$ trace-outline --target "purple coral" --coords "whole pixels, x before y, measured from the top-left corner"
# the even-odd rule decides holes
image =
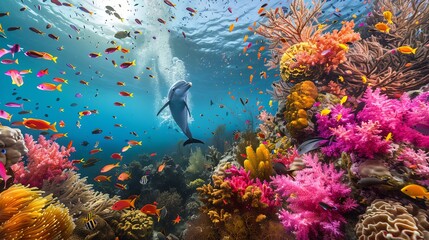
[[[343,171],[336,171],[333,164],[325,165],[319,162],[317,156],[303,155],[303,159],[308,168],[298,171],[297,175],[293,178],[289,176],[280,175],[272,178],[272,184],[276,188],[276,192],[286,199],[287,204],[287,208],[281,210],[279,214],[279,218],[286,229],[295,232],[297,239],[305,240],[308,239],[315,239],[319,234],[323,234],[323,239],[339,239],[343,236],[340,230],[340,225],[346,222],[343,214],[358,206],[353,199],[349,197],[351,190],[347,185],[342,183],[341,179],[343,175]]]

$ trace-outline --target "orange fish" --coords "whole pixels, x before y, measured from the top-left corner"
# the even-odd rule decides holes
[[[23,125],[28,128],[30,129],[39,130],[44,130],[44,131],[48,130],[52,130],[53,132],[57,132],[56,126],[56,122],[52,124],[49,124],[51,123],[41,119],[28,118],[24,118]]]
[[[231,24],[229,27],[229,32],[232,32],[234,28],[234,24]]]
[[[84,163],[84,158],[77,160],[72,160],[72,164]]]
[[[121,52],[125,54],[129,53],[129,49],[123,48],[122,47]]]
[[[119,86],[125,86],[125,82],[117,82],[116,84]]]
[[[265,50],[265,46],[261,46],[258,51],[262,52],[263,51]]]
[[[128,189],[126,183],[125,185],[117,183],[115,183],[115,187],[120,188],[118,189],[124,190]]]
[[[180,216],[178,214],[177,216],[173,221],[172,219],[173,224],[176,224],[180,222],[181,220]]]
[[[160,220],[161,212],[162,209],[158,209],[156,205],[154,204],[146,204],[139,210],[142,212],[148,215],[156,215],[158,217],[158,221]]]
[[[123,157],[120,153],[113,153],[112,155],[111,153],[111,158],[114,159],[121,161]]]
[[[253,75],[252,73],[249,77],[249,82],[252,83],[253,81]]]
[[[88,87],[89,84],[90,83],[84,80],[80,80],[79,82],[84,85],[87,85]]]
[[[102,173],[108,172],[109,171],[113,169],[114,168],[119,167],[119,162],[115,164],[109,164],[104,166],[100,171]]]
[[[249,65],[249,66],[246,67],[250,70],[254,68],[253,67]]]
[[[128,143],[129,145],[134,146],[138,145],[142,145],[142,141],[129,140]]]
[[[158,172],[162,172],[164,169],[166,165],[165,161],[163,164],[162,162],[162,164],[158,166]]]
[[[102,175],[99,175],[93,179],[95,180],[93,181],[100,182],[110,181],[109,182],[111,181],[111,176]]]
[[[61,128],[65,127],[65,124],[63,120],[62,119],[59,123],[59,125]]]
[[[92,155],[102,151],[102,148],[95,148],[97,149],[92,149],[89,153]]]
[[[112,205],[112,209],[118,211],[128,208],[135,208],[135,202],[137,198],[132,198],[134,199],[130,199],[120,200],[116,202],[116,203]]]
[[[125,152],[129,150],[131,147],[130,145],[126,145],[128,146],[124,146],[121,151],[121,152]]]
[[[57,134],[52,134],[50,138],[50,140],[56,140],[63,137],[68,137],[67,134],[69,133],[55,133]]]
[[[128,172],[124,172],[120,174],[117,179],[120,181],[125,181],[130,179],[131,178],[129,173]]]
[[[48,83],[43,83],[41,84],[40,84],[36,87],[40,90],[47,91],[52,91],[59,90],[57,91],[62,92],[62,84],[54,85],[56,84]]]
[[[67,146],[67,150],[68,150],[72,147],[73,143],[72,139]]]
[[[125,91],[121,91],[120,93],[119,91],[119,95],[127,97],[133,97],[133,93],[130,93]]]

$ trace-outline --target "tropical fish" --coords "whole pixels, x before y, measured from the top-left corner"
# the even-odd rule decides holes
[[[120,153],[112,153],[111,156],[112,159],[115,159],[121,161],[123,157]]]
[[[384,11],[383,14],[384,17],[388,24],[393,24],[392,20],[392,16],[393,16],[392,12],[388,11]]]
[[[111,181],[111,176],[102,175],[99,175],[93,179],[95,180],[93,181],[100,182],[110,181],[109,182]]]
[[[12,80],[12,84],[14,84],[18,86],[19,87],[23,85],[24,84],[23,79],[23,77],[21,76],[19,71],[17,70],[12,69],[10,70],[9,70],[4,74],[10,76]]]
[[[62,78],[54,77],[53,80],[55,82],[68,84],[68,80],[66,80]]]
[[[331,111],[330,109],[326,108],[324,109],[320,112],[320,113],[321,116],[325,116],[329,114]]]
[[[195,143],[203,143],[202,141],[193,138],[192,134],[188,126],[188,114],[191,115],[189,108],[187,104],[187,93],[189,89],[192,85],[192,83],[181,80],[172,85],[169,90],[168,97],[168,102],[161,108],[157,114],[157,117],[168,105],[174,120],[188,138],[183,144],[184,146],[188,144]]]
[[[135,66],[136,64],[134,59],[132,62],[124,62],[120,64],[120,68],[125,69],[131,66]]]
[[[229,32],[232,32],[234,28],[234,24],[232,23],[229,27]]]
[[[129,150],[131,147],[131,145],[126,145],[128,146],[124,146],[121,151],[121,152],[125,152]]]
[[[115,183],[114,186],[122,190],[124,190],[128,189],[126,184],[124,185],[119,183]]]
[[[121,91],[120,93],[119,91],[119,95],[127,97],[133,97],[133,93],[130,93],[125,91]]]
[[[91,58],[97,58],[103,55],[101,53],[97,53],[91,52],[93,53],[89,53],[88,56]]]
[[[188,7],[185,9],[192,13],[196,13],[197,11],[194,9],[190,7]]]
[[[97,227],[98,223],[94,218],[91,212],[90,212],[84,220],[85,229],[92,231],[93,230]]]
[[[374,27],[381,32],[385,33],[389,33],[390,32],[390,28],[387,24],[380,22],[376,24],[375,23]]]
[[[53,132],[57,132],[56,126],[56,122],[55,121],[52,125],[50,122],[40,119],[30,118],[24,118],[23,121],[23,125],[27,128],[37,130],[41,130],[43,131],[48,130],[52,130]]]
[[[162,172],[166,166],[166,162],[163,163],[159,165],[157,170],[158,172]]]
[[[132,198],[134,199],[128,199],[120,200],[115,203],[112,205],[112,209],[118,211],[129,208],[135,208],[135,202],[137,198]]]
[[[108,172],[109,171],[113,169],[114,168],[119,167],[120,162],[119,164],[119,162],[115,164],[109,164],[104,166],[100,171],[102,173]]]
[[[115,107],[116,106],[125,107],[125,103],[119,102],[114,102]]]
[[[312,138],[307,140],[300,145],[297,150],[300,155],[314,150],[324,146],[326,145],[330,145],[332,143],[334,136],[329,137],[331,138],[325,139],[327,138],[318,137]]]
[[[43,69],[38,72],[36,76],[39,77],[39,78],[45,76],[43,75],[48,75],[49,73],[49,72],[48,68],[44,69]]]
[[[54,85],[56,84],[47,83],[43,83],[41,84],[40,84],[36,87],[40,90],[47,91],[53,91],[57,90],[61,92],[62,90],[62,84]]]
[[[10,12],[1,12],[0,15],[0,17],[9,16],[10,14]]]
[[[127,143],[131,146],[142,145],[142,141],[129,140]]]
[[[372,186],[384,184],[388,185],[392,185],[389,183],[388,184],[388,179],[382,179],[374,177],[367,177],[365,178],[361,178],[357,183],[358,186],[363,188],[367,187],[371,187]]]
[[[38,29],[33,27],[29,27],[30,30],[38,34],[42,35],[45,33],[43,32],[42,31]]]
[[[402,192],[407,195],[414,199],[419,198],[425,199],[423,198],[429,199],[429,194],[427,190],[422,186],[414,184],[410,184],[402,188],[401,191]]]
[[[85,168],[93,166],[99,161],[101,160],[95,158],[91,158],[89,159],[83,163],[82,167]]]
[[[139,180],[140,184],[144,185],[148,183],[148,179],[147,175],[143,175],[140,180],[140,182]]]
[[[6,54],[11,52],[12,51],[2,48],[4,49],[0,49],[0,58],[4,56]]]
[[[0,176],[3,180],[4,184],[4,189],[6,189],[7,185],[7,180],[12,177],[11,175],[7,175],[7,171],[2,161],[0,161]],[[6,149],[2,149],[1,152],[2,155],[5,155],[6,153]]]
[[[326,211],[330,210],[328,211],[333,210],[337,210],[337,207],[329,205],[329,204],[323,202],[319,202],[319,206],[324,210]]]
[[[390,141],[392,138],[392,134],[390,131],[386,137],[385,136],[385,141]]]
[[[90,11],[84,7],[82,6],[81,6],[77,8],[86,13],[90,13],[88,14],[93,15],[93,13],[94,12]]]
[[[174,7],[177,5],[175,4],[174,4],[168,0],[164,0],[164,4],[165,3],[169,6]]]
[[[9,102],[5,104],[6,107],[17,108],[23,108],[23,104],[13,102]]]
[[[122,172],[118,177],[117,179],[120,181],[125,181],[130,179],[131,177],[130,178],[130,173],[126,172]]]
[[[178,224],[181,220],[180,216],[178,214],[177,216],[173,221],[172,219],[173,224]]]
[[[63,137],[68,137],[68,135],[67,135],[68,133],[57,133],[52,135],[51,134],[50,140],[56,140]]]
[[[105,49],[105,50],[104,52],[108,54],[114,53],[115,52],[119,50],[121,50],[121,46],[119,44],[117,47],[113,47]]]
[[[102,151],[102,148],[98,148],[90,150],[90,152],[88,152],[92,155]]]
[[[417,49],[418,48],[412,48],[409,46],[401,46],[397,48],[398,51],[404,54],[415,54]]]
[[[19,63],[18,59],[13,60],[11,59],[2,59],[1,62],[3,64],[19,64]]]
[[[120,39],[126,38],[127,37],[131,37],[130,32],[128,31],[117,31],[119,32],[115,33],[114,37]]]
[[[157,208],[157,206],[153,204],[146,204],[139,210],[142,212],[149,215],[154,215],[158,216],[158,221],[160,220],[161,214],[161,209]],[[163,208],[165,208],[164,206]]]

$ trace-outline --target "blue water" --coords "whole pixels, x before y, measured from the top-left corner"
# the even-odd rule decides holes
[[[257,22],[265,20],[256,13],[262,4],[268,3],[267,8],[288,7],[288,1],[171,1],[178,5],[172,9],[161,0],[123,1],[114,0],[98,1],[69,1],[74,7],[57,6],[50,1],[4,0],[0,4],[1,12],[10,12],[10,16],[1,17],[0,22],[5,30],[6,39],[0,37],[0,49],[18,43],[25,51],[32,50],[47,52],[59,57],[57,63],[41,59],[29,58],[21,52],[14,57],[19,59],[19,65],[0,65],[0,71],[32,69],[33,73],[24,76],[24,85],[20,87],[11,84],[10,77],[2,74],[0,108],[14,115],[11,121],[21,121],[23,117],[44,119],[56,123],[59,132],[68,133],[68,137],[57,140],[61,145],[67,145],[71,139],[78,152],[73,154],[72,159],[89,158],[88,153],[97,141],[104,151],[93,156],[115,162],[109,157],[112,153],[121,151],[129,139],[142,141],[144,145],[134,147],[122,154],[125,162],[129,162],[140,154],[157,152],[159,157],[175,151],[178,141],[187,139],[168,115],[155,116],[164,103],[169,88],[176,80],[185,80],[193,83],[188,100],[193,119],[190,128],[195,138],[203,140],[206,146],[211,144],[213,133],[219,125],[225,124],[228,138],[224,141],[232,141],[232,131],[250,127],[244,123],[249,120],[253,128],[257,127],[257,116],[260,105],[273,114],[277,111],[275,102],[271,108],[267,105],[271,97],[265,92],[277,79],[278,69],[268,71],[262,60],[269,57],[268,45],[263,38],[253,34],[247,28]],[[360,1],[348,1],[346,9],[344,1],[330,1],[325,7],[323,16],[319,19],[330,21],[348,19],[355,13],[360,19],[365,16],[365,5]],[[35,87],[43,82],[52,82],[53,77],[66,78],[70,84],[64,84],[62,92],[48,92],[39,90]],[[112,46],[112,40],[131,51],[127,55],[120,52],[107,55],[103,50]],[[18,115],[19,109],[8,108],[3,105],[7,102],[24,103],[24,110],[32,110],[32,114]],[[126,69],[114,68],[111,59],[119,63],[135,60],[137,65]],[[113,37],[116,31],[130,30],[133,38],[117,39]],[[99,113],[78,119],[78,111],[98,109]],[[112,6],[124,21],[106,13],[105,5]],[[49,68],[49,75],[40,78],[36,77],[38,70]],[[41,132],[20,127],[23,132],[36,136]],[[119,91],[133,92],[134,98],[119,96]],[[91,16],[76,7],[81,5],[94,12]],[[257,60],[257,51],[262,46],[266,46],[261,59]],[[42,30],[46,34],[40,35],[30,31],[29,26]],[[87,57],[90,52],[101,52],[103,56],[96,58]],[[191,16],[185,7],[191,7],[198,11],[195,16]],[[253,46],[243,55],[243,49],[250,41]],[[261,79],[258,74],[262,71],[267,71],[267,79]],[[95,135],[90,132],[97,128],[103,129],[103,133]],[[20,26],[22,30],[6,31],[11,26]],[[249,99],[249,103],[243,107],[239,98]],[[48,37],[49,32],[61,38],[57,41]],[[28,98],[32,102],[16,101],[16,97]],[[125,107],[113,106],[114,101],[125,103]],[[71,28],[70,23],[81,29],[79,34]],[[58,126],[61,119],[67,124],[63,129]],[[118,87],[116,81],[126,82],[126,86]],[[76,66],[76,70],[66,67],[67,62]],[[158,17],[166,20],[166,25],[157,22]],[[8,120],[0,119],[0,124],[9,125]],[[87,148],[80,145],[82,141],[89,141]],[[236,26],[231,33],[228,29],[233,22]],[[254,74],[253,83],[248,82],[250,74]],[[88,86],[79,83],[80,79],[89,82]],[[333,14],[336,8],[341,10],[338,16]],[[112,136],[114,140],[105,140],[103,136]],[[242,42],[245,34],[249,35],[247,42]],[[134,21],[137,17],[143,24],[139,25]],[[123,128],[116,128],[113,124],[122,124]],[[141,35],[132,33],[137,30],[142,31]],[[80,119],[81,129],[75,126]],[[48,23],[53,26],[49,29],[44,28]],[[82,94],[81,98],[74,97],[78,93]],[[9,54],[1,59],[12,58]],[[27,7],[26,11],[19,11],[23,7]],[[65,50],[57,51],[62,45]],[[149,74],[156,76],[150,79]],[[138,136],[129,133],[134,131]],[[65,76],[59,73],[65,71]],[[81,75],[74,74],[81,71]]]

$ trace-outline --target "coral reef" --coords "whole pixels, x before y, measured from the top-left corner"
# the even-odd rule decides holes
[[[410,205],[404,206],[398,202],[378,199],[378,200],[373,201],[364,214],[360,216],[360,220],[355,228],[357,236],[359,240],[374,239],[429,239],[429,223],[427,217],[427,212],[415,206]]]
[[[72,233],[75,226],[67,208],[62,205],[54,201],[51,195],[42,198],[42,191],[36,190],[36,188],[29,188],[18,184],[12,186],[8,189],[0,193],[0,239],[26,239],[30,240],[59,239],[67,239]]]
[[[70,213],[75,217],[78,217],[85,213],[91,212],[95,215],[97,215],[104,219],[107,219],[118,213],[111,209],[111,207],[115,202],[119,200],[118,196],[111,197],[107,194],[93,190],[92,185],[87,183],[87,177],[80,178],[80,174],[73,171],[71,171],[64,173],[67,179],[60,183],[56,181],[48,182],[45,181],[42,190],[49,194],[51,194],[55,197],[62,203],[69,208]]]
[[[38,141],[34,141],[31,135],[26,134],[24,139],[27,149],[28,147],[27,160],[27,164],[20,162],[12,167],[12,169],[15,173],[15,182],[40,188],[45,180],[48,181],[55,179],[60,182],[66,179],[67,177],[63,170],[71,170],[75,168],[72,163],[68,158],[71,153],[75,151],[74,147],[67,149],[64,147],[51,140],[47,140],[43,135],[39,135]]]
[[[276,189],[276,192],[286,199],[287,207],[279,212],[279,216],[281,221],[286,229],[293,231],[296,235],[297,239],[312,239],[317,237],[319,233],[323,233],[323,239],[337,239],[342,238],[341,225],[347,222],[343,215],[357,206],[353,199],[350,197],[351,189],[341,181],[343,174],[341,171],[336,171],[332,164],[326,165],[321,164],[317,156],[306,155],[302,156],[307,168],[299,171],[294,178],[282,175],[274,177],[272,183]]]
[[[139,210],[125,210],[118,221],[114,220],[114,225],[116,225],[116,233],[120,239],[129,240],[139,240],[152,239],[153,221],[152,217],[146,215]]]
[[[292,136],[297,137],[304,129],[308,127],[311,122],[310,120],[312,116],[305,111],[309,109],[313,106],[318,95],[317,89],[313,82],[309,81],[305,81],[296,85],[290,89],[290,93],[287,97],[286,106],[286,111],[284,112],[284,116],[287,122],[286,126]]]
[[[248,171],[250,172],[250,176],[253,178],[258,178],[262,180],[267,180],[273,173],[273,171],[271,163],[270,154],[268,150],[264,144],[260,144],[258,148],[257,147],[256,151],[256,153],[250,145],[246,149],[246,154],[247,158],[244,162],[244,168]]]
[[[94,239],[95,240],[99,239],[114,240],[115,238],[115,234],[114,232],[108,223],[102,218],[97,215],[93,215],[93,220],[97,223],[94,229],[89,229],[85,226],[86,220],[86,216],[83,216],[79,218],[75,221],[76,227],[73,232],[73,235],[67,240],[79,240],[83,239],[88,240]]]
[[[193,180],[194,179],[195,179],[203,174],[206,169],[206,166],[208,163],[201,149],[202,148],[197,147],[195,151],[191,151],[191,154],[189,158],[189,162],[188,166],[185,171],[185,173],[187,173],[191,175]]]

